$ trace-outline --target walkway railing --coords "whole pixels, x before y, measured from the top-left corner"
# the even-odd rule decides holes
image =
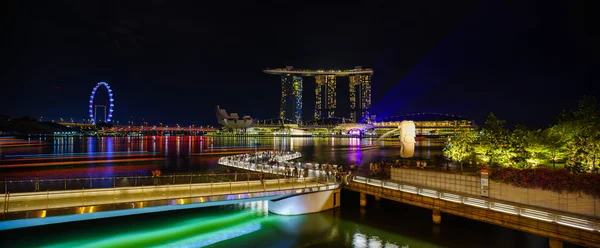
[[[16,212],[74,207],[97,206],[124,203],[177,199],[191,199],[199,196],[200,201],[215,201],[212,197],[236,194],[238,198],[243,194],[259,194],[258,196],[268,196],[283,190],[293,190],[285,194],[328,190],[339,187],[339,181],[334,174],[317,171],[307,174],[285,172],[282,167],[271,167],[266,164],[252,163],[246,160],[253,155],[244,155],[244,161],[238,155],[235,160],[221,158],[218,163],[255,172],[250,173],[194,174],[151,176],[134,176],[90,178],[41,179],[23,180],[10,180],[0,181],[5,200],[0,200],[4,209],[3,213]],[[274,152],[267,157],[288,165],[291,160],[301,157],[301,153]],[[258,157],[254,157],[256,162],[260,157],[260,153]],[[201,197],[211,197],[209,200]]]
[[[511,204],[504,202],[499,202],[487,199],[476,198],[471,196],[465,196],[453,193],[445,192],[433,189],[424,188],[411,185],[407,185],[391,181],[374,179],[358,176],[352,178],[352,182],[380,187],[433,198],[482,208],[505,213],[544,221],[557,223],[563,225],[590,231],[600,231],[600,222],[574,217],[554,212],[546,211]]]
[[[10,180],[0,181],[0,191],[2,194],[13,193],[37,192],[90,189],[115,188],[137,186],[153,186],[168,185],[191,184],[201,183],[238,181],[257,180],[261,180],[262,173],[199,173],[195,174],[179,174],[155,176],[130,176],[108,177],[80,178],[46,179]],[[273,179],[278,177],[271,175],[266,175],[266,179]]]
[[[147,186],[188,184],[218,182],[241,181],[267,179],[274,179],[279,177],[271,175],[263,175],[263,173],[270,173],[265,167],[264,170],[256,170],[256,164],[253,164],[251,171],[257,171],[253,173],[223,173],[219,174],[213,173],[181,174],[154,176],[128,176],[106,177],[82,178],[31,179],[21,180],[4,180],[0,181],[0,193],[5,194],[10,193],[41,192],[49,191],[72,190],[90,189],[113,188],[137,186]],[[295,159],[301,157],[300,153],[292,153],[277,157],[277,161],[285,161]],[[240,162],[234,166],[241,168],[248,167],[247,163]],[[272,174],[285,175],[282,173],[272,173]]]
[[[78,207],[109,205],[113,206],[123,203],[142,203],[147,205],[140,207],[163,205],[197,203],[212,201],[230,200],[271,196],[328,190],[339,187],[336,183],[323,181],[318,178],[283,178],[276,175],[260,180],[253,180],[248,176],[257,174],[239,174],[236,182],[234,174],[222,175],[230,180],[203,182],[191,182],[175,184],[168,182],[156,185],[126,186],[107,188],[82,188],[78,189],[17,193],[6,193],[0,203],[3,207],[3,213],[67,208]],[[150,201],[177,200],[174,204],[169,201],[149,204]],[[115,208],[108,208],[109,211]],[[172,177],[162,177],[168,179]]]
[[[275,156],[275,160],[279,162],[279,164],[284,164],[285,166],[275,164],[271,165],[267,163],[257,162],[262,160],[251,157],[243,159],[245,155],[238,155],[223,157],[220,158],[218,162],[221,165],[252,171],[293,177],[295,175],[290,171],[286,171],[286,167],[292,170],[295,168],[297,169],[296,176],[298,178],[302,178],[306,176],[311,177],[317,177],[330,182],[339,182],[339,175],[332,169],[338,165],[330,165],[332,170],[328,173],[327,170],[316,170],[311,163],[305,163],[303,168],[287,161],[297,159],[301,157],[300,152],[295,152],[281,156]]]

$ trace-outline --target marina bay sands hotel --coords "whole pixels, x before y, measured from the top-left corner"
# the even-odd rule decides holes
[[[267,69],[263,71],[266,73],[281,76],[281,104],[279,118],[289,120],[298,123],[302,123],[302,109],[303,77],[315,77],[316,86],[315,91],[316,98],[314,114],[314,120],[330,118],[335,116],[337,107],[336,98],[336,78],[340,76],[349,76],[350,119],[355,122],[365,122],[369,117],[369,111],[371,107],[371,78],[373,74],[373,69],[362,68],[358,66],[353,69],[343,70],[322,70],[294,69],[291,65],[281,69]]]

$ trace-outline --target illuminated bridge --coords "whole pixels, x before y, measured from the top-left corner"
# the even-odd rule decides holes
[[[176,133],[193,133],[210,132],[218,130],[213,127],[198,127],[190,126],[186,127],[182,126],[167,127],[145,126],[117,126],[113,129],[118,132],[131,132],[144,133],[153,134]]]
[[[4,197],[0,202],[3,208],[0,230],[57,223],[145,213],[230,204],[250,201],[269,200],[269,211],[279,214],[300,214],[320,211],[339,206],[339,184],[334,180],[328,180],[321,177],[300,177],[294,178],[283,176],[277,173],[229,173],[227,174],[191,174],[181,175],[92,178],[4,181]],[[298,206],[297,202],[306,203]]]
[[[391,180],[385,180],[356,176],[344,176],[341,181],[345,183],[343,189],[360,193],[360,206],[367,206],[367,195],[372,195],[377,202],[382,198],[416,206],[431,209],[433,222],[437,224],[441,223],[442,212],[493,224],[550,238],[550,247],[561,247],[563,241],[590,247],[600,247],[600,209],[597,208],[596,199],[581,196],[561,198],[553,192],[543,191],[533,191],[530,196],[522,189],[514,188],[509,185],[500,185],[494,182],[488,187],[482,187],[482,178],[488,180],[486,176],[469,176],[411,169],[391,168]],[[244,162],[251,161],[256,158],[248,156],[245,160],[239,161],[232,160],[227,157],[219,159],[219,164],[255,171],[281,171],[281,168],[273,168],[260,163]],[[286,161],[299,157],[298,153],[287,155]],[[321,171],[311,170],[308,165],[310,175],[322,175]]]
[[[134,132],[196,132],[205,132],[218,130],[216,128],[209,126],[206,127],[202,126],[198,127],[194,126],[148,126],[119,125],[118,125],[116,125],[113,127],[115,131]],[[96,128],[96,124],[86,123],[61,122],[57,122],[58,124],[69,127],[73,127],[85,129],[91,129]]]
[[[393,168],[391,177],[397,176],[395,180],[382,180],[357,176],[349,180],[349,185],[344,185],[344,189],[360,193],[360,206],[367,206],[367,195],[373,196],[376,202],[382,198],[432,210],[432,219],[434,223],[440,224],[442,220],[442,213],[450,214],[542,236],[549,238],[551,248],[562,247],[562,241],[589,247],[600,247],[600,220],[595,214],[596,204],[585,199],[572,198],[560,200],[549,196],[554,192],[532,192],[532,199],[523,201],[523,190],[516,190],[491,184],[489,197],[484,197],[473,193],[479,191],[478,178],[470,178],[466,176],[445,173],[442,177],[439,172]],[[561,202],[562,210],[554,209],[552,202]],[[503,191],[498,194],[493,191]],[[588,216],[591,212],[595,216]]]
[[[218,162],[221,165],[232,167],[249,171],[283,175],[286,175],[285,168],[294,168],[298,169],[298,178],[306,177],[309,178],[316,178],[321,181],[330,182],[336,181],[337,172],[333,171],[329,174],[322,169],[316,169],[320,164],[306,163],[302,163],[300,165],[291,161],[301,157],[301,153],[297,152],[282,155],[277,158],[278,163],[274,165],[266,163],[262,158],[264,151],[256,157],[252,154],[232,155],[234,156],[224,157],[220,158]],[[328,168],[338,168],[338,165],[332,165],[327,165]]]

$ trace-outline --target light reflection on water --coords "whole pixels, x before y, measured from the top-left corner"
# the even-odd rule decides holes
[[[175,212],[169,212],[58,224],[50,228],[44,226],[0,232],[7,247],[29,247],[33,246],[60,247],[200,247],[208,246],[219,247],[300,247],[315,245],[324,245],[338,247],[397,247],[403,244],[417,245],[416,247],[433,247],[430,243],[383,231],[340,217],[340,209],[313,214],[294,216],[282,216],[268,213],[268,201],[256,201],[217,207],[195,209]],[[36,233],[36,239],[27,238],[26,233]]]
[[[547,244],[547,240],[530,234],[526,240],[513,231],[471,221],[464,221],[451,227],[431,228],[431,213],[426,210],[408,210],[386,209],[352,210],[352,204],[357,205],[358,199],[349,200],[344,203],[341,209],[300,216],[280,216],[268,213],[267,203],[259,201],[220,207],[168,212],[91,221],[85,221],[2,232],[3,246],[10,247],[51,246],[58,247],[198,247],[206,245],[216,247],[300,247],[316,246],[339,247],[410,247],[463,246],[468,243],[473,247],[491,247],[491,240],[481,237],[497,235],[499,244],[494,247],[509,247],[517,242],[527,242],[533,247],[539,247]],[[60,167],[47,167],[24,170],[0,170],[0,177],[59,177],[129,175],[142,175],[154,169],[161,169],[163,173],[212,172],[222,172],[226,169],[216,164],[219,156],[189,156],[196,153],[217,151],[220,147],[253,147],[255,143],[260,144],[258,148],[301,151],[304,161],[321,163],[326,162],[341,164],[356,163],[367,167],[370,162],[383,160],[394,161],[400,154],[400,142],[383,142],[384,148],[370,149],[374,141],[370,139],[312,138],[210,138],[195,136],[179,137],[147,136],[143,137],[118,137],[46,139],[50,145],[44,146],[0,149],[0,155],[21,154],[60,154],[109,152],[133,152],[141,151],[156,152],[167,160],[156,162],[114,163]],[[416,141],[413,155],[431,158],[441,153],[442,143],[435,140]],[[484,234],[473,237],[456,239],[466,232],[475,231]],[[446,235],[441,242],[431,235]],[[445,217],[444,223],[452,223],[451,219]],[[36,239],[29,238],[31,233],[36,233]]]
[[[0,168],[0,177],[8,178],[89,177],[147,175],[152,170],[159,169],[164,173],[188,173],[225,172],[226,168],[217,165],[218,155],[205,156],[205,154],[231,148],[248,150],[261,149],[293,150],[301,152],[304,156],[299,160],[309,162],[341,164],[345,165],[357,164],[367,168],[370,162],[385,160],[394,161],[400,154],[400,147],[399,142],[382,141],[383,147],[375,147],[374,139],[342,138],[260,138],[228,137],[216,138],[196,136],[146,136],[142,137],[93,137],[81,138],[77,137],[49,138],[44,141],[50,145],[42,146],[7,148],[0,149],[0,166],[9,162],[2,162],[4,155],[33,154],[60,154],[108,152],[135,152],[144,151],[157,153],[157,156],[165,158],[165,161],[143,161],[111,163],[99,163],[67,166],[53,165],[24,170],[7,170]],[[425,156],[431,158],[441,154],[442,143],[435,140],[430,141],[418,141],[415,150],[415,156]],[[108,153],[105,159],[110,159],[114,156]]]

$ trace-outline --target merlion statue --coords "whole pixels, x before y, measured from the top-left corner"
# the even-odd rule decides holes
[[[414,154],[415,141],[416,131],[415,125],[413,121],[402,121],[399,126],[400,132],[400,136],[399,136],[401,148],[400,155],[403,158],[411,158]]]

